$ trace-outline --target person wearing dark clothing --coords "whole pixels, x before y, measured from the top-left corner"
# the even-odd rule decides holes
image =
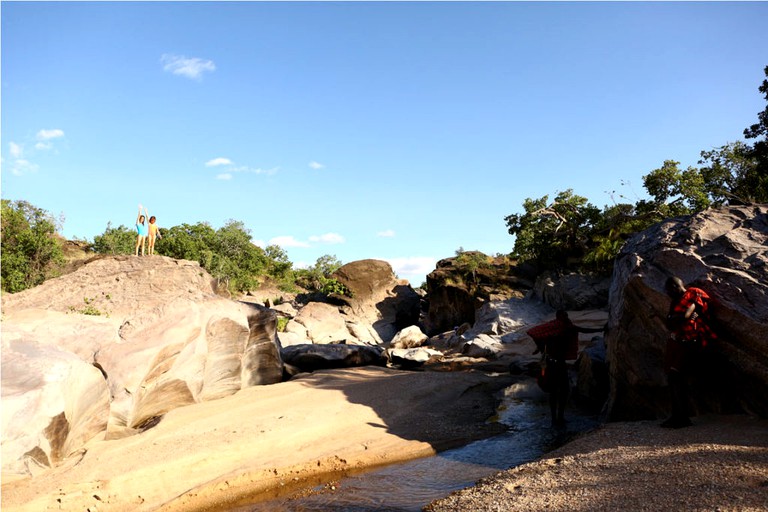
[[[688,412],[688,378],[696,352],[718,338],[708,323],[710,297],[705,291],[694,287],[686,287],[680,278],[674,276],[667,279],[664,287],[671,299],[667,322],[670,333],[667,343],[665,358],[665,366],[671,398],[671,416],[660,425],[666,428],[682,428],[692,425]]]
[[[534,340],[537,346],[535,353],[544,352],[542,364],[545,368],[552,422],[554,427],[562,427],[566,423],[564,414],[570,392],[570,379],[568,373],[567,360],[576,359],[578,351],[578,336],[580,332],[587,333],[603,332],[604,328],[586,328],[575,325],[570,319],[566,311],[558,309],[555,320],[542,324],[531,329],[527,332]]]

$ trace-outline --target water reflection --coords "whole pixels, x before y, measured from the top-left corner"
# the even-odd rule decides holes
[[[423,506],[456,490],[473,485],[478,480],[500,471],[535,459],[570,435],[593,428],[597,423],[595,418],[571,414],[567,430],[551,430],[548,406],[540,402],[523,401],[515,398],[506,398],[497,419],[509,427],[509,431],[496,437],[475,442],[463,447],[442,452],[436,456],[393,465],[377,470],[318,485],[307,495],[299,497],[284,497],[237,508],[234,512],[354,512],[377,511],[420,512]]]

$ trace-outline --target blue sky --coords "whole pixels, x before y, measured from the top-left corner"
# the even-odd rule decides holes
[[[768,3],[510,2],[240,2],[218,3],[196,2],[2,2],[2,198],[26,200],[64,218],[63,235],[91,240],[111,224],[133,226],[138,203],[146,205],[162,227],[206,221],[218,229],[230,218],[244,222],[257,244],[281,244],[296,265],[311,264],[321,255],[334,254],[344,263],[369,257],[390,261],[398,275],[419,286],[439,259],[452,256],[459,247],[493,254],[510,252],[515,241],[507,232],[503,217],[521,211],[522,200],[572,188],[599,206],[644,197],[641,177],[670,159],[696,166],[700,152],[738,139],[765,106],[758,90],[768,60]]]

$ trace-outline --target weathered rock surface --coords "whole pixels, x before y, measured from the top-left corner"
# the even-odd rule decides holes
[[[533,291],[533,296],[555,309],[572,310],[578,310],[602,308],[607,307],[611,277],[589,274],[569,273],[562,275],[550,272],[545,272],[536,279]]]
[[[101,258],[83,265],[76,271],[18,294],[3,294],[2,385],[3,423],[3,471],[29,474],[32,464],[51,464],[73,452],[93,437],[122,437],[155,425],[166,412],[183,405],[223,397],[251,385],[280,382],[283,370],[275,337],[275,313],[264,309],[215,296],[209,275],[196,263],[161,257],[113,257]]]
[[[338,343],[344,342],[353,337],[347,328],[345,319],[340,313],[338,307],[333,305],[319,302],[310,302],[301,309],[293,320],[290,321],[286,331],[293,332],[302,332],[301,329],[289,324],[294,323],[299,324],[304,330],[306,338],[317,344]]]
[[[606,338],[612,385],[610,404],[611,417],[615,419],[649,419],[663,416],[669,411],[663,357],[667,333],[665,321],[670,301],[664,291],[664,282],[669,275],[677,275],[687,284],[702,288],[716,300],[712,308],[713,324],[720,340],[707,350],[696,366],[700,374],[693,385],[692,407],[697,411],[725,412],[742,409],[764,416],[768,414],[768,266],[768,205],[755,205],[708,210],[692,216],[666,220],[631,238],[625,245],[617,259],[611,289],[610,330]]]
[[[322,369],[346,368],[372,365],[377,366],[386,366],[386,361],[383,348],[364,345],[352,345],[333,343],[327,344],[301,344],[284,347],[281,351],[282,361],[304,372],[311,372]]]
[[[532,269],[525,265],[519,266],[504,257],[491,258],[477,252],[470,252],[478,258],[486,258],[486,263],[471,271],[462,267],[456,258],[448,258],[438,261],[435,270],[427,276],[427,282],[429,303],[427,313],[423,322],[425,331],[430,336],[445,332],[466,322],[475,324],[475,312],[485,303],[492,300],[502,300],[513,297],[521,298],[533,287],[535,275]]]
[[[418,324],[421,298],[406,281],[397,279],[389,263],[379,260],[367,259],[352,262],[342,266],[332,276],[351,291],[351,297],[335,297],[344,303],[342,309],[352,322],[359,324],[358,329],[369,324],[373,330],[361,335],[361,340],[379,343],[391,341],[395,334],[403,328]],[[375,337],[371,340],[363,339],[366,337]]]
[[[422,346],[427,340],[427,336],[423,333],[419,327],[414,325],[406,328],[397,333],[391,342],[391,347],[399,349],[408,349]]]

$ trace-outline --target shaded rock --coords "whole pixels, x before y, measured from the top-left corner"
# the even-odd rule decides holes
[[[391,347],[399,349],[408,349],[422,346],[428,340],[427,336],[423,333],[419,327],[414,325],[406,328],[396,334],[391,343]]]
[[[503,346],[497,338],[484,334],[479,334],[470,341],[464,344],[461,350],[463,355],[475,358],[484,358],[491,359],[496,358],[498,354],[504,350]]]
[[[421,298],[405,280],[397,280],[389,263],[379,260],[367,259],[352,262],[344,265],[332,275],[351,292],[351,297],[333,296],[344,304],[343,310],[351,321],[372,326],[377,337],[374,341],[378,343],[391,341],[395,334],[402,329],[418,323]]]
[[[381,348],[363,345],[334,344],[307,344],[284,347],[281,351],[281,357],[284,362],[304,372],[310,372],[321,369],[343,368],[373,365],[378,366],[386,366],[386,361]]]
[[[704,357],[694,366],[699,372],[692,389],[692,408],[696,411],[726,412],[741,409],[768,416],[768,317],[768,217],[768,205],[755,205],[707,210],[695,215],[666,220],[632,237],[624,246],[616,261],[611,289],[611,305],[609,330],[606,338],[611,379],[610,416],[615,419],[660,418],[669,412],[669,404],[663,365],[664,348],[668,333],[664,324],[670,301],[663,289],[668,275],[677,275],[687,284],[702,288],[715,299],[711,312],[719,341],[704,352]]]
[[[603,339],[598,337],[594,343],[580,352],[576,362],[577,382],[576,390],[580,401],[594,410],[600,410],[604,405],[608,397],[610,386],[608,368],[606,360],[606,347]]]
[[[470,339],[480,334],[493,335],[508,335],[524,330],[532,325],[542,323],[553,317],[554,311],[548,306],[536,300],[513,298],[502,301],[491,301],[484,304],[476,313],[477,318],[473,326],[465,332],[465,338]]]
[[[555,309],[574,310],[581,310],[607,307],[608,302],[608,295],[611,281],[610,277],[590,274],[582,274],[572,273],[561,275],[551,272],[547,272],[537,277],[533,291],[534,297]]]
[[[512,297],[522,298],[528,290],[532,288],[535,276],[533,269],[526,265],[517,266],[516,262],[504,257],[491,258],[478,252],[466,252],[478,261],[484,260],[484,263],[471,270],[462,264],[458,257],[442,259],[438,262],[435,270],[427,276],[428,300],[428,310],[423,322],[426,333],[430,336],[447,331],[466,322],[474,324],[476,320],[475,311],[485,303],[492,300],[502,300]]]

